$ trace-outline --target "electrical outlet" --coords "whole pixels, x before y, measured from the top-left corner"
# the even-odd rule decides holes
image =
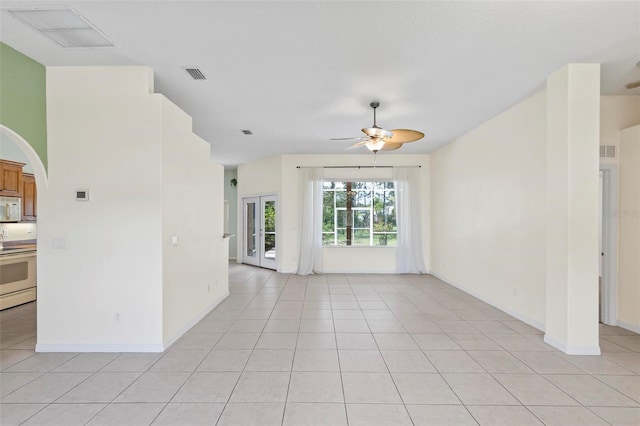
[[[2,230],[2,234],[3,238],[8,238],[9,236],[9,232],[7,228],[3,228]]]
[[[116,311],[115,313],[114,311],[114,318],[115,322],[120,322],[121,318],[120,312]]]

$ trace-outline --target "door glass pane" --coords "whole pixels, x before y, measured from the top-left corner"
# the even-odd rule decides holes
[[[264,251],[263,251],[265,259],[272,260],[276,260],[276,216],[275,201],[265,201],[263,205],[264,210],[263,215],[264,213]]]
[[[246,206],[246,247],[246,255],[250,257],[256,257],[256,203],[247,203]]]

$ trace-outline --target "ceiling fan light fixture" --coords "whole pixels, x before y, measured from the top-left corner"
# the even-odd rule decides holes
[[[381,138],[373,138],[368,142],[366,143],[366,147],[371,151],[376,152],[383,148],[385,144],[384,140]]]

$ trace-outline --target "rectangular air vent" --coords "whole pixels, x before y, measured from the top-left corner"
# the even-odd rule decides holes
[[[63,48],[83,48],[114,47],[113,42],[106,37],[103,33],[78,12],[67,6],[55,7],[19,8],[4,9],[12,16],[38,32]]]
[[[183,67],[186,72],[195,80],[206,80],[206,77],[199,68],[195,67]]]
[[[246,135],[251,135],[253,134],[251,130],[242,130],[242,133]]]
[[[616,149],[615,145],[601,145],[600,148],[600,158],[615,158],[616,156]]]

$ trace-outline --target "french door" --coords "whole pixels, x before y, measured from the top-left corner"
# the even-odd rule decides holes
[[[277,200],[275,195],[270,195],[266,196],[248,197],[243,198],[243,228],[244,232],[243,245],[243,263],[245,263],[271,269],[277,269],[277,260],[276,255],[277,251],[276,244],[277,240],[276,225]]]

